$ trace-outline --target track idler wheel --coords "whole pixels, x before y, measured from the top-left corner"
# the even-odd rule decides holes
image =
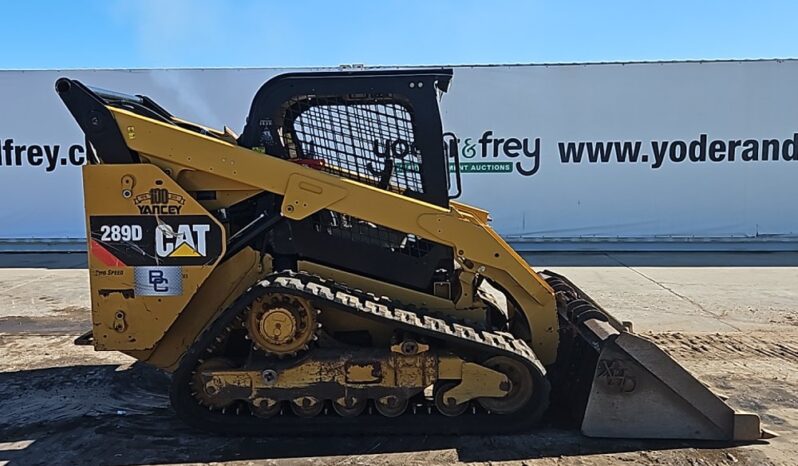
[[[216,357],[205,361],[198,366],[191,379],[191,389],[201,404],[211,409],[222,409],[231,405],[235,400],[218,396],[220,388],[210,384],[205,384],[202,378],[202,372],[207,371],[226,370],[235,368],[235,364],[229,359],[222,357]]]
[[[406,398],[394,395],[388,395],[375,400],[375,408],[377,412],[386,417],[392,418],[393,417],[397,417],[403,414],[407,408],[409,403],[408,399]]]
[[[477,399],[478,403],[484,408],[493,413],[500,414],[508,414],[522,409],[531,399],[535,388],[534,385],[533,376],[524,364],[513,359],[503,356],[496,356],[485,361],[482,365],[486,367],[497,371],[507,376],[511,383],[511,387],[506,396],[491,398],[485,397]]]
[[[436,385],[434,393],[434,402],[438,411],[445,416],[453,417],[458,416],[466,412],[469,406],[468,401],[457,405],[454,398],[447,398],[445,394],[460,383],[456,382],[445,382]]]

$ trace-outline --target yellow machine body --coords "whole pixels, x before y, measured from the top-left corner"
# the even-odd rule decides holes
[[[149,119],[121,109],[110,108],[130,147],[150,163],[122,165],[89,165],[83,168],[87,221],[98,215],[139,215],[135,199],[153,189],[165,189],[187,202],[180,215],[204,215],[213,221],[206,208],[216,209],[228,206],[252,194],[265,191],[283,195],[282,215],[292,219],[302,219],[322,209],[328,209],[451,246],[464,270],[489,277],[512,294],[529,323],[533,349],[543,364],[552,364],[556,359],[558,340],[558,323],[554,292],[533,270],[488,224],[488,212],[454,201],[449,210],[277,158],[264,155],[223,141]],[[119,268],[123,275],[107,275],[106,270],[90,252],[91,282],[94,318],[98,349],[153,352],[183,309],[193,316],[190,299],[210,276],[208,287],[214,287],[212,272],[221,255],[200,266],[184,266],[184,295],[158,299],[125,300],[120,292],[101,297],[101,289],[132,287],[132,267]],[[217,191],[217,199],[204,203],[193,198],[190,192]],[[115,313],[121,310],[131,322],[118,330],[114,329]],[[194,340],[202,328],[194,328],[178,337],[188,344]],[[249,260],[241,269],[227,270],[225,276],[244,274],[247,267],[262,267]],[[218,241],[223,256],[224,234]],[[452,302],[450,311],[457,315],[457,309]],[[146,308],[149,312],[135,312]]]
[[[634,334],[566,278],[550,271],[536,272],[489,225],[489,212],[440,196],[452,153],[425,172],[408,160],[438,155],[441,132],[435,97],[448,86],[449,73],[383,73],[291,75],[259,90],[247,125],[262,128],[238,139],[229,129],[218,131],[173,117],[148,98],[92,89],[63,77],[55,87],[88,138],[92,154],[83,174],[93,331],[77,340],[98,350],[116,350],[173,374],[169,395],[179,416],[196,426],[229,433],[296,435],[327,433],[491,433],[523,430],[535,426],[549,405],[575,413],[584,433],[591,436],[739,440],[768,438],[756,415],[736,412],[655,345]],[[275,224],[298,225],[324,214],[330,223],[310,224],[319,232],[342,226],[354,232],[379,232],[378,246],[397,256],[390,274],[366,273],[349,264],[280,252]],[[419,127],[418,140],[375,141],[365,183],[351,152],[331,161],[314,159],[320,146],[302,139],[300,131],[321,118],[321,110],[336,117],[346,113],[346,124],[326,120],[312,130],[329,151],[353,143],[363,133],[399,120],[391,135]],[[444,258],[424,265],[432,278],[423,287],[411,285],[407,244],[422,244],[445,251]],[[266,199],[272,203],[260,214],[235,214]],[[426,194],[396,173],[420,176]],[[423,90],[428,100],[401,97]],[[294,86],[309,86],[303,95],[292,95]],[[297,242],[294,229],[279,241]],[[368,252],[350,248],[349,258]],[[291,147],[274,155],[269,147]],[[265,107],[284,113],[263,115]],[[284,120],[276,131],[274,115]],[[373,90],[385,84],[392,92]],[[386,166],[376,171],[375,160]]]

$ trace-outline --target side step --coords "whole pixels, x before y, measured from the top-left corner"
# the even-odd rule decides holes
[[[562,366],[567,366],[561,380],[566,384],[573,374],[584,374],[586,379],[591,370],[583,364],[594,364],[582,420],[582,433],[592,437],[722,440],[729,441],[751,441],[772,438],[775,434],[761,428],[759,417],[755,414],[735,411],[655,344],[628,331],[628,326],[612,318],[591,299],[564,277],[545,270],[544,275],[557,294],[558,308],[563,326],[561,345],[585,345],[590,348],[568,354],[585,356],[592,353],[594,357],[582,357],[580,361],[562,361]]]

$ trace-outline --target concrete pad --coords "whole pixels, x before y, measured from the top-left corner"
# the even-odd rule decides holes
[[[710,252],[701,251],[681,252],[561,252],[539,251],[520,253],[524,258],[536,267],[570,266],[589,267],[725,267],[798,267],[798,251],[786,252]]]
[[[590,253],[574,254],[552,253],[524,254],[538,271],[548,267],[567,276],[617,318],[632,321],[637,331],[688,331],[727,332],[776,323],[798,325],[798,266],[785,266],[798,259],[792,254],[737,254],[631,253],[619,254]],[[83,254],[0,254],[0,318],[64,318],[89,322],[88,275]],[[742,264],[728,267],[664,266],[664,264],[714,264],[719,263]],[[8,330],[8,321],[2,328]]]
[[[768,327],[774,324],[798,325],[798,253],[529,253],[523,255],[538,270],[549,268],[568,277],[618,319],[632,321],[637,331],[725,332]]]
[[[637,272],[642,274],[660,286],[681,297],[725,323],[741,330],[749,328],[759,328],[775,323],[798,325],[798,268],[790,267],[731,267],[727,268],[711,267],[697,268],[636,268]]]
[[[0,269],[0,316],[13,315],[17,316],[38,317],[48,316],[72,308],[90,309],[90,302],[88,290],[88,271],[84,269]]]
[[[725,332],[738,330],[737,328],[688,299],[662,286],[631,268],[615,267],[553,267],[552,271],[565,275],[617,319],[633,322],[635,331],[688,331]]]

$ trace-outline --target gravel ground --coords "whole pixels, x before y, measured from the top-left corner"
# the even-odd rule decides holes
[[[759,413],[766,427],[781,436],[768,442],[742,446],[697,442],[625,441],[584,438],[578,431],[546,427],[529,434],[508,436],[308,438],[279,439],[218,437],[191,431],[173,416],[166,393],[168,377],[119,353],[94,352],[91,348],[71,345],[74,337],[90,326],[86,273],[80,256],[22,255],[0,255],[0,464],[152,464],[199,463],[344,465],[419,465],[455,463],[593,465],[615,464],[754,465],[794,465],[798,447],[794,439],[798,424],[798,255],[716,257],[653,255],[536,256],[532,261],[567,275],[622,320],[633,320],[637,331],[655,341],[718,392],[727,395],[732,406]]]

